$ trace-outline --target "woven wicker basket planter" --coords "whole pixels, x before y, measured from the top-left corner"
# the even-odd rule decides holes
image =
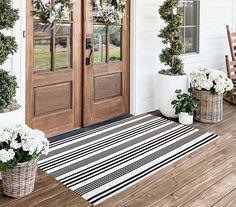
[[[4,194],[11,197],[18,198],[23,197],[29,194],[34,190],[36,174],[37,172],[37,160],[33,160],[33,161],[18,164],[15,168],[2,172],[2,178]]]
[[[204,91],[194,90],[193,92],[193,96],[197,98],[199,101],[199,105],[197,110],[194,115],[195,120],[205,123],[217,123],[222,121],[223,119],[223,95],[214,95],[209,91]]]

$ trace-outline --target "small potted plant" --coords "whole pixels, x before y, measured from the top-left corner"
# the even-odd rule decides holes
[[[171,104],[173,105],[173,107],[175,110],[176,115],[179,115],[179,121],[181,124],[190,125],[193,123],[193,115],[196,110],[198,105],[198,101],[192,94],[192,90],[190,89],[187,91],[190,93],[183,93],[181,89],[175,91],[175,92],[177,95],[177,100],[173,100]]]
[[[37,160],[41,154],[47,154],[49,149],[49,142],[45,137],[44,133],[39,130],[29,128],[27,125],[23,124],[14,127],[10,127],[0,128],[0,169],[2,176],[3,188],[4,194],[5,194],[11,197],[17,198],[25,196],[31,193],[34,189],[35,180],[37,169]]]

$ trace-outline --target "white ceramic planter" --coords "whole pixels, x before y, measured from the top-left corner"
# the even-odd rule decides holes
[[[176,92],[175,94],[176,89],[182,89],[182,91],[186,93],[188,89],[188,77],[187,75],[177,76],[173,76],[165,75],[158,73],[158,86],[157,90],[158,96],[158,106],[160,111],[163,115],[167,117],[174,118],[179,117],[175,114],[175,110],[171,104],[172,101],[176,99]]]
[[[185,125],[189,125],[193,124],[193,115],[189,115],[188,113],[182,112],[179,114],[179,121],[180,123]]]
[[[20,107],[19,109],[9,112],[4,113],[0,113],[0,127],[5,127],[12,126],[22,123],[21,116],[22,118],[22,108]]]
[[[20,108],[14,111],[4,113],[0,113],[0,127],[7,127],[16,125],[22,123],[21,116],[22,118],[22,107],[20,107]],[[2,179],[1,172],[0,174],[0,180]]]

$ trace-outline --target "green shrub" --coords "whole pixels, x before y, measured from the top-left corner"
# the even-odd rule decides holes
[[[13,27],[15,23],[19,18],[18,11],[17,9],[13,9],[11,5],[11,0],[0,0],[0,30],[5,29],[13,28]]]
[[[7,108],[13,102],[13,98],[14,98],[16,94],[16,90],[17,86],[16,77],[12,75],[10,75],[10,73],[2,69],[0,69],[0,112],[4,110],[3,109]]]
[[[17,51],[17,44],[15,38],[10,36],[4,36],[0,31],[0,65],[2,65],[7,59],[9,54],[13,54],[12,55]]]

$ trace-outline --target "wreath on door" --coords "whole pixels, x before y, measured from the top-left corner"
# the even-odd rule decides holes
[[[94,11],[93,16],[95,21],[97,22],[109,24],[114,25],[120,25],[125,15],[126,5],[126,0],[94,0]]]
[[[54,8],[53,9],[52,4],[50,0],[34,0],[33,6],[34,8],[33,12],[34,16],[35,17],[47,23],[52,23],[55,21],[61,22],[62,20],[63,19],[70,16],[73,9],[74,0],[57,0],[57,2]]]

